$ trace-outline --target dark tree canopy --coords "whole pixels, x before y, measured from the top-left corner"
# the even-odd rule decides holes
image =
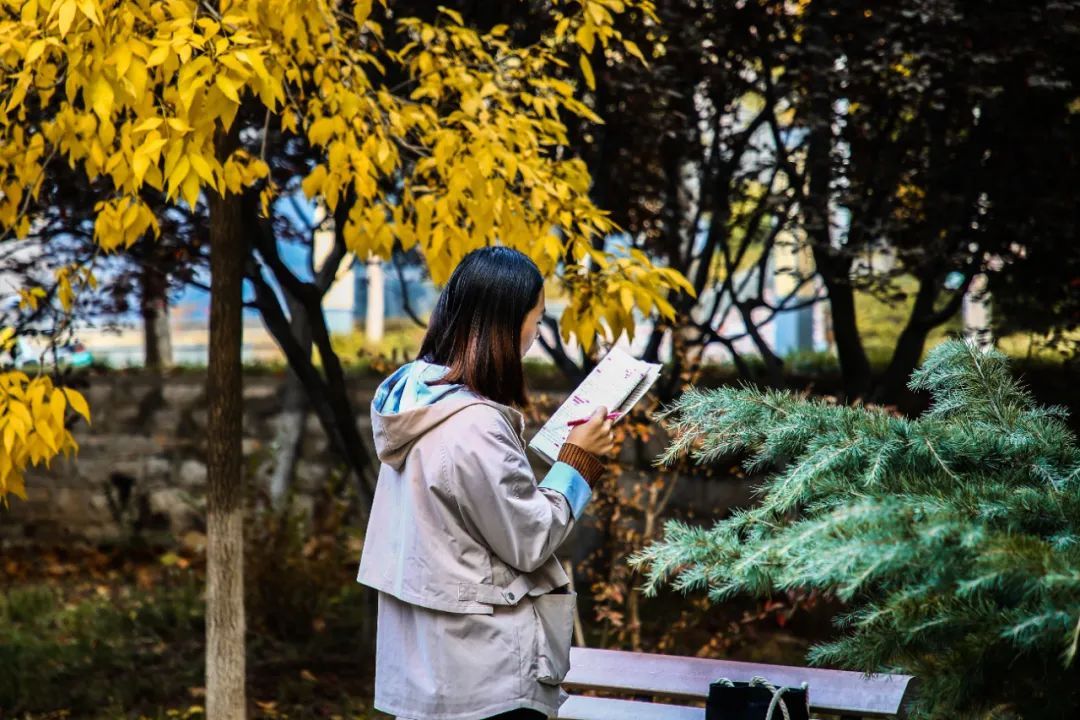
[[[987,272],[997,329],[1045,331],[1076,326],[1080,157],[1080,2],[991,2],[974,5],[946,0],[907,0],[900,2],[699,2],[678,0],[659,3],[660,26],[637,29],[650,66],[598,61],[597,88],[592,100],[605,125],[581,128],[576,138],[595,178],[594,194],[641,246],[685,270],[699,289],[699,300],[683,298],[685,340],[690,346],[736,339],[716,332],[726,312],[741,314],[768,368],[780,363],[755,333],[777,308],[791,308],[816,295],[806,285],[818,281],[831,303],[834,332],[848,395],[894,399],[923,352],[929,332],[954,317],[975,277]],[[887,370],[873,375],[856,322],[856,290],[911,307]],[[753,285],[755,264],[763,273],[789,272],[799,293],[768,297]],[[788,242],[812,253],[814,262],[791,264]]]

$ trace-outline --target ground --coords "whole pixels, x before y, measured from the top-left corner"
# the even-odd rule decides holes
[[[203,718],[204,668],[203,568],[199,557],[185,551],[124,546],[105,549],[87,547],[6,549],[0,564],[7,581],[0,602],[0,720],[158,720]],[[309,545],[308,563],[267,563],[255,552],[249,558],[249,591],[248,693],[251,719],[328,720],[371,720],[388,717],[372,709],[371,649],[363,644],[372,631],[367,592],[354,582],[355,562],[329,567]],[[800,613],[789,628],[776,622],[776,608],[753,604],[684,612],[690,607],[680,596],[668,596],[646,614],[657,624],[689,623],[678,636],[681,646],[659,648],[662,652],[732,657],[769,662],[798,663],[812,637],[830,612]],[[279,582],[268,580],[263,568],[273,564],[281,570]],[[588,634],[592,645],[600,638],[595,629]],[[587,602],[583,604],[586,622],[590,616]]]

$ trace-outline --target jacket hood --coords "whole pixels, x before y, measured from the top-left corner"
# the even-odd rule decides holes
[[[371,407],[371,417],[376,453],[380,461],[398,470],[403,465],[409,449],[416,440],[464,408],[476,404],[486,404],[501,410],[520,435],[523,429],[523,418],[516,410],[477,395],[462,384],[432,385],[427,384],[440,378],[447,372],[447,367],[418,360],[404,365],[383,381],[376,391]]]

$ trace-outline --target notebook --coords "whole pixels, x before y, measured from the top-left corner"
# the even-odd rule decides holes
[[[597,406],[606,406],[610,412],[627,413],[644,396],[659,376],[662,366],[638,360],[621,349],[613,348],[599,363],[532,438],[528,446],[549,463],[553,465],[572,427],[566,425],[570,420],[588,418]]]

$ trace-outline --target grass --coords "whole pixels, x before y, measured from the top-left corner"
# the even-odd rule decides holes
[[[126,571],[86,576],[80,570],[57,581],[49,571],[12,583],[0,593],[0,720],[204,720],[204,575],[200,562],[178,561],[174,552],[130,564],[119,549],[109,562],[129,566]],[[387,720],[371,706],[370,649],[363,647],[363,633],[372,629],[365,590],[352,581],[355,561],[320,580],[313,575],[303,552],[290,545],[266,554],[281,552],[281,578],[267,580],[261,556],[254,555],[246,579],[260,584],[259,592],[248,587],[247,690],[253,720]],[[648,602],[645,618],[649,636],[670,623],[686,625],[676,636],[686,645],[667,647],[665,651],[680,654],[701,651],[759,661],[799,663],[809,641],[800,634],[817,635],[821,630],[809,624],[794,631],[777,626],[771,617],[757,623],[754,600],[707,608],[702,597],[692,600],[670,593]],[[304,603],[290,604],[290,593],[282,592],[284,605],[269,609],[257,597],[285,588],[322,597],[316,608]],[[48,552],[27,550],[24,564],[49,565]],[[581,606],[591,641],[600,637],[587,602]],[[291,619],[291,630],[267,622],[267,615]],[[70,566],[91,565],[69,551]],[[799,623],[823,620],[800,612]],[[304,585],[297,567],[307,567]]]
[[[192,562],[169,552],[167,563],[145,558],[132,565],[119,551],[108,563],[126,570],[84,572],[81,567],[104,555],[97,550],[70,556],[67,565],[81,568],[60,578],[48,570],[28,579],[12,572],[11,554],[5,557],[8,578],[19,578],[0,592],[0,720],[45,720],[75,718],[90,720],[203,718],[205,633],[204,574],[200,560]],[[349,581],[352,567],[335,574],[335,586],[329,591],[306,585],[305,592],[321,594],[313,618],[298,610],[294,619],[303,631],[284,634],[267,626],[267,608],[252,597],[249,602],[247,660],[248,694],[252,718],[368,720],[387,717],[372,711],[370,667],[359,633],[370,628],[362,588]],[[49,566],[48,553],[37,551],[26,556],[23,566]],[[292,559],[280,582],[298,585]],[[290,547],[290,557],[304,557]]]
[[[392,319],[386,321],[382,340],[377,343],[370,342],[362,330],[358,329],[348,333],[334,335],[331,339],[332,345],[344,365],[353,370],[363,370],[371,366],[373,358],[385,358],[405,360],[414,357],[420,347],[426,329],[421,327],[409,319]]]
[[[201,586],[190,577],[171,577],[153,592],[125,590],[116,593],[104,586],[96,586],[86,595],[72,588],[72,596],[54,585],[40,584],[12,588],[0,595],[0,698],[0,707],[12,712],[12,718],[67,711],[72,717],[103,718],[129,717],[129,709],[142,708],[153,714],[154,707],[183,699],[189,688],[202,686],[202,653],[203,613],[201,603]]]

